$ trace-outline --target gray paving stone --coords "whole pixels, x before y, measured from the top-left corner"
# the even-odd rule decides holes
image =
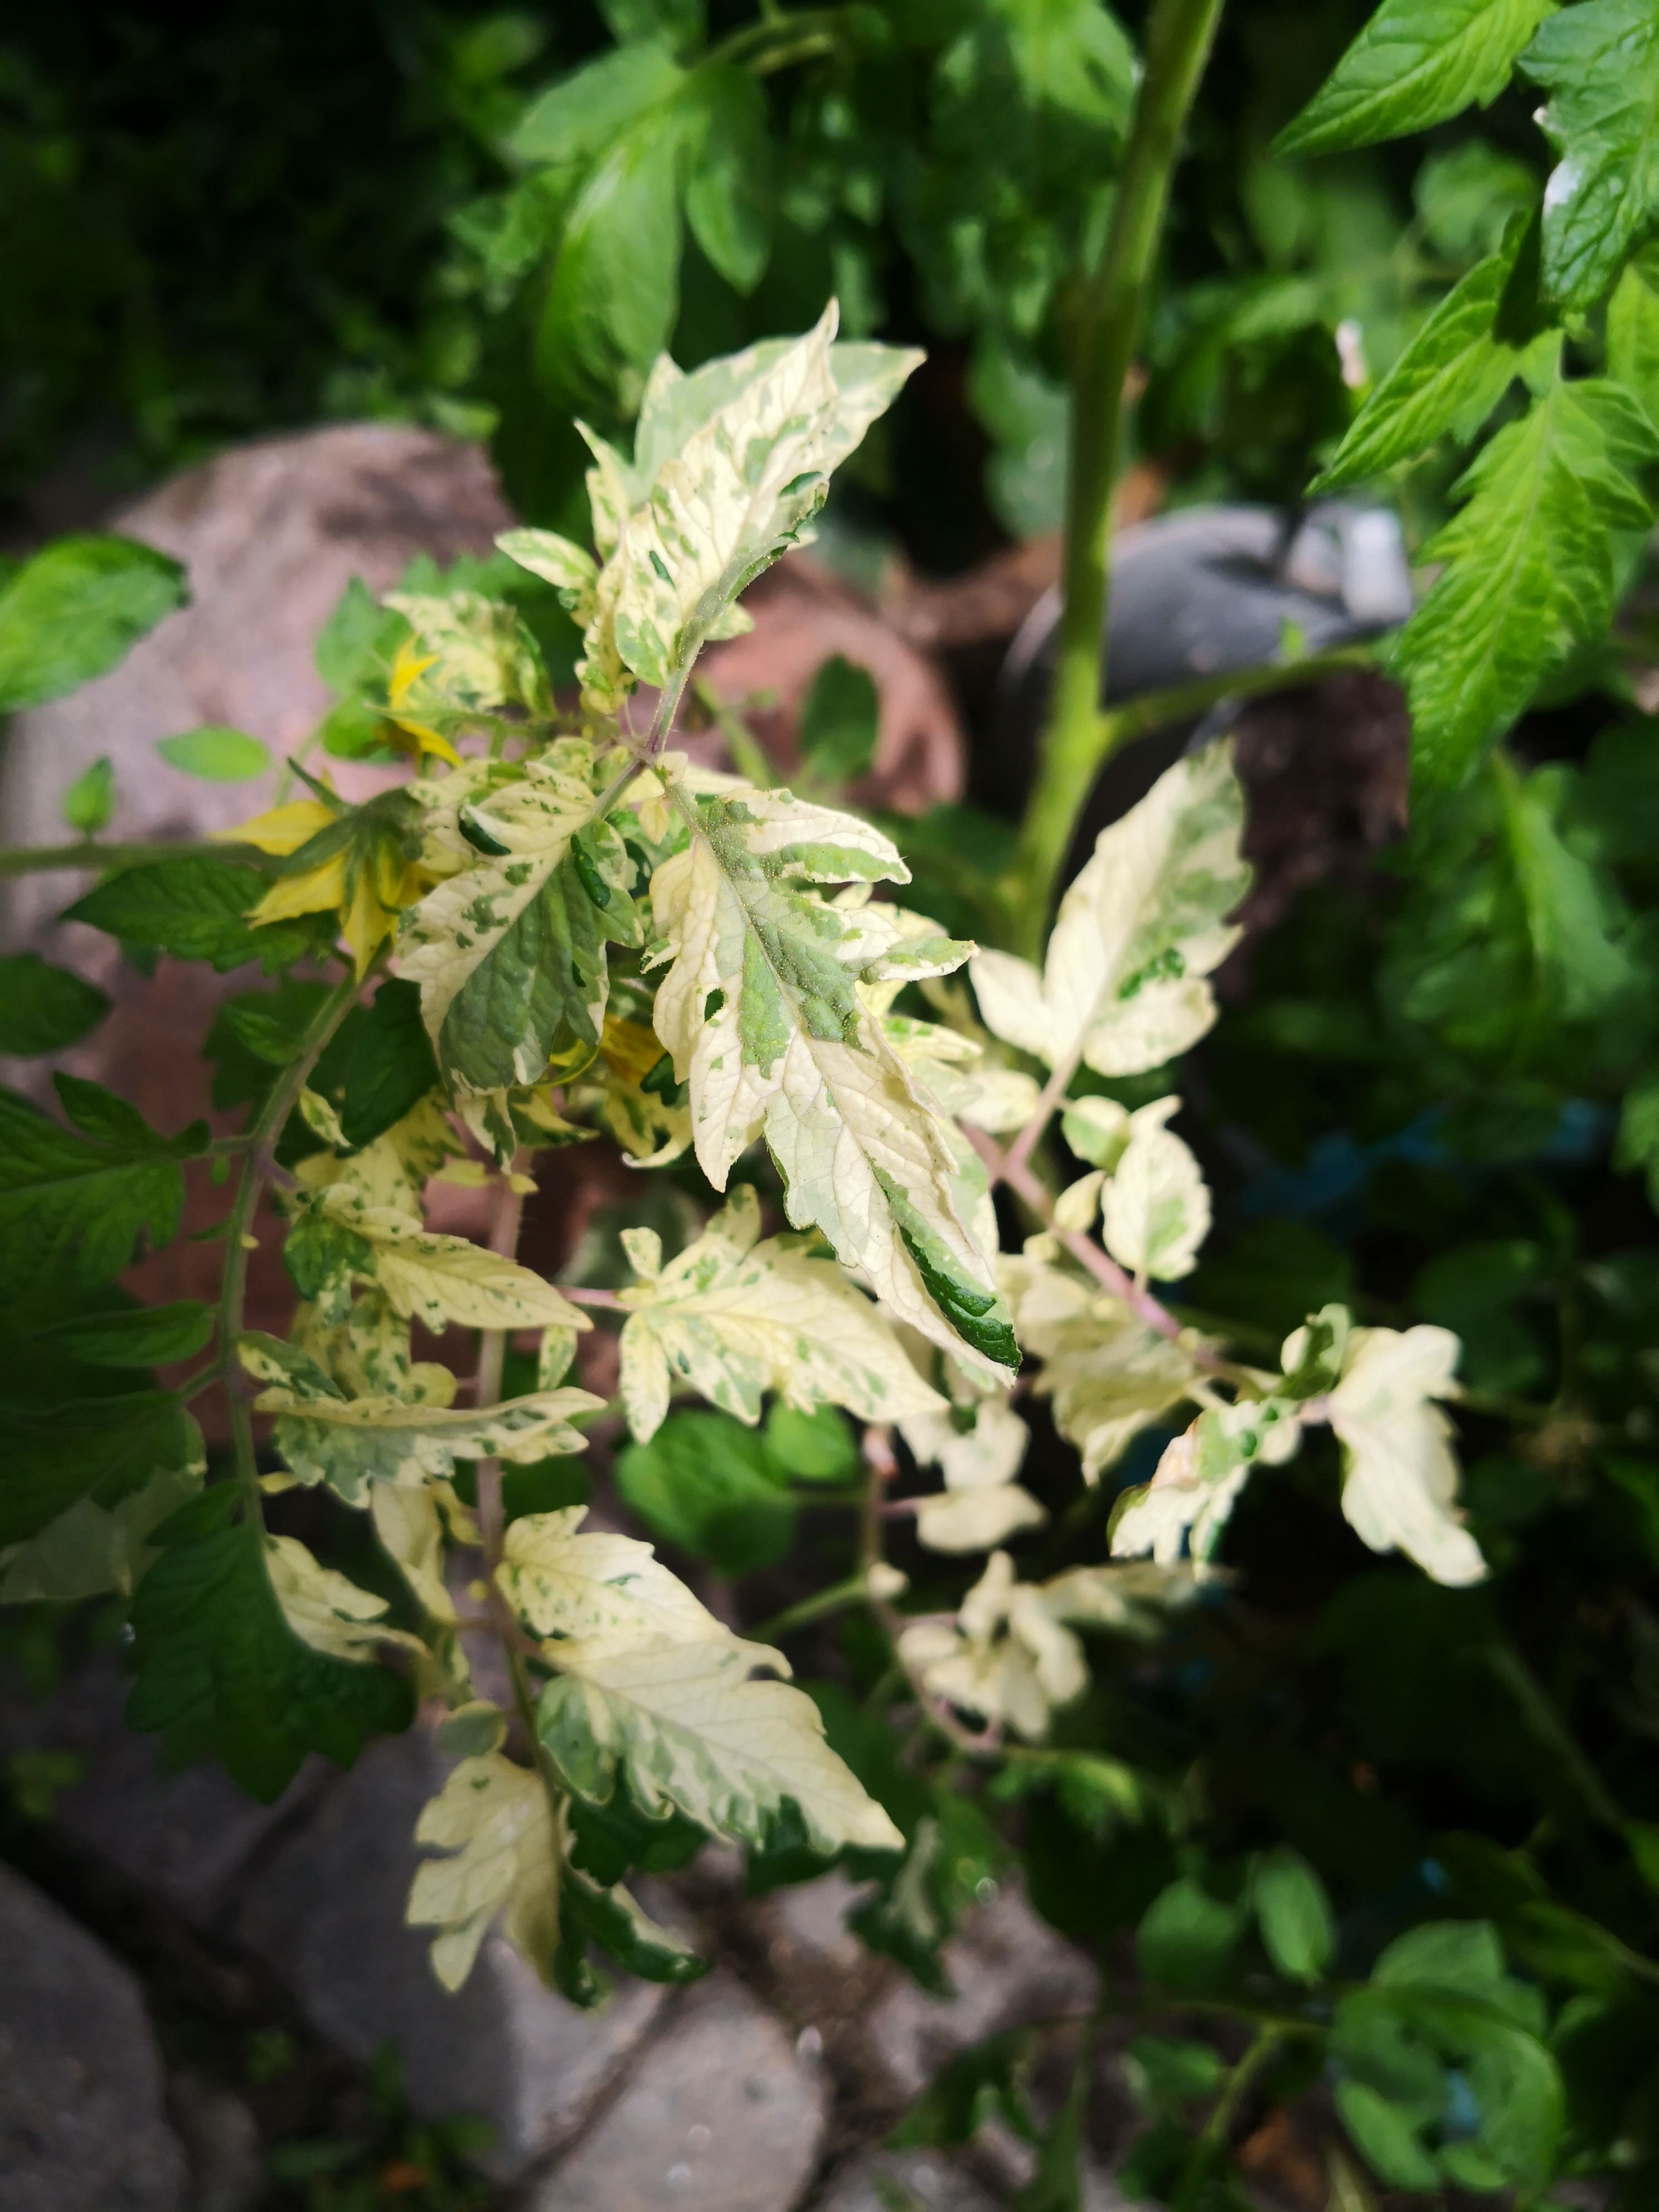
[[[188,2182],[184,2153],[163,2119],[161,2064],[137,1982],[100,1944],[21,1877],[0,1864],[0,2212],[182,2212]]]
[[[865,2155],[831,2180],[825,2192],[811,2200],[811,2212],[892,2212],[899,2205],[907,2212],[998,2212],[999,2200],[988,2195],[953,2160],[939,2149],[901,2152],[880,2151]]]
[[[825,2117],[825,2094],[817,2066],[778,2021],[729,1975],[720,1972],[679,1996],[616,2099],[574,2150],[542,2179],[524,2212],[787,2212],[801,2200],[816,2167]]]
[[[243,1903],[234,1932],[285,1978],[316,2029],[349,2057],[363,2061],[388,2040],[399,2050],[410,2105],[425,2118],[472,2113],[490,2122],[495,2141],[481,2162],[502,2179],[514,2178],[575,2134],[644,2035],[665,1992],[622,1976],[605,2008],[586,2014],[549,1990],[498,1932],[487,1937],[468,1984],[453,1996],[438,1985],[428,1961],[428,1932],[406,1927],[402,1917],[417,1855],[411,1836],[422,1805],[440,1789],[447,1765],[422,1730],[374,1743],[309,1821],[274,1856]]]
[[[0,1753],[46,1749],[76,1753],[85,1761],[85,1778],[58,1796],[53,1819],[73,1839],[165,1902],[195,1928],[206,1927],[222,1915],[240,1871],[260,1847],[316,1800],[335,1775],[325,1761],[311,1759],[284,1796],[268,1807],[250,1797],[215,1763],[167,1773],[159,1763],[157,1738],[130,1731],[123,1717],[131,1680],[113,1661],[104,1658],[77,1669],[52,1697],[30,1702],[8,1680],[0,1697]]]
[[[1091,1960],[1036,1916],[1017,1886],[1005,1884],[995,1901],[972,1915],[942,1951],[944,1964],[957,1994],[946,1999],[934,1998],[908,1980],[891,1985],[871,2012],[867,2026],[869,2047],[896,2100],[913,2098],[955,2053],[1007,2028],[1083,2012],[1094,2002],[1097,1979]]]

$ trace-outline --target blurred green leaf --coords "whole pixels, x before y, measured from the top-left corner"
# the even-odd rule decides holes
[[[63,538],[24,563],[0,589],[0,714],[40,704],[69,692],[114,667],[133,644],[188,597],[181,564],[146,545],[117,536],[82,535]]]
[[[1255,1865],[1252,1881],[1252,1898],[1265,1946],[1275,1967],[1287,1978],[1309,1984],[1319,1982],[1329,1966],[1334,1942],[1334,1926],[1329,1900],[1317,1873],[1302,1856],[1289,1846],[1280,1845],[1263,1854]]]
[[[265,774],[272,766],[271,756],[261,740],[240,731],[220,726],[205,726],[157,742],[156,751],[171,765],[185,773],[207,781],[229,782],[252,781]]]
[[[0,1053],[31,1056],[58,1053],[79,1042],[110,1012],[111,1001],[105,993],[69,970],[51,965],[37,953],[25,952],[0,957]]]

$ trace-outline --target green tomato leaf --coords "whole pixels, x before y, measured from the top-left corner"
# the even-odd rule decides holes
[[[1279,155],[1326,154],[1419,131],[1456,114],[1473,102],[1489,103],[1507,83],[1511,66],[1553,5],[1553,0],[1385,0],[1314,99],[1273,143]]]
[[[131,1726],[162,1734],[170,1756],[179,1763],[216,1752],[234,1779],[262,1802],[279,1796],[310,1750],[349,1765],[370,1732],[398,1732],[413,1717],[410,1683],[370,1661],[343,1658],[302,1638],[281,1605],[272,1577],[272,1547],[247,1509],[239,1485],[226,1483],[211,1487],[151,1534],[162,1553],[138,1587],[131,1617],[137,1678],[127,1707]]]
[[[1545,191],[1542,274],[1550,294],[1566,308],[1588,308],[1607,290],[1628,250],[1659,212],[1659,19],[1647,0],[1583,0],[1547,19],[1522,58],[1525,73],[1552,94],[1540,121],[1559,160]]]
[[[553,389],[610,410],[635,404],[644,373],[668,342],[678,311],[681,238],[678,202],[679,128],[672,111],[653,110],[617,138],[587,179],[565,227],[538,331],[538,362],[543,380]]]
[[[437,1062],[421,1018],[420,993],[413,982],[392,977],[380,983],[369,1006],[354,1009],[318,1061],[309,1086],[336,1106],[346,1143],[353,1151],[364,1147],[402,1120],[440,1083]],[[308,1023],[314,1009],[301,1009],[301,1029]],[[282,1054],[283,1061],[293,1057],[292,1048]]]
[[[1659,247],[1650,246],[1636,255],[1625,270],[1608,304],[1606,330],[1608,373],[1641,403],[1652,423],[1659,428]]]
[[[875,683],[867,670],[836,654],[821,666],[802,707],[799,742],[804,762],[820,782],[835,788],[851,783],[867,771],[874,757],[878,732],[879,698]]]
[[[0,957],[0,1053],[33,1057],[59,1052],[79,1042],[109,1013],[111,1002],[104,992],[68,970],[51,965],[33,951]]]
[[[604,153],[630,124],[673,95],[685,79],[664,44],[647,40],[603,54],[557,82],[531,104],[506,142],[505,149],[516,162],[568,164],[586,161]]]
[[[67,789],[61,802],[61,815],[67,826],[83,837],[95,837],[106,829],[113,817],[116,798],[114,773],[112,761],[106,756],[94,762]]]
[[[212,1334],[213,1316],[209,1307],[191,1299],[156,1306],[139,1306],[73,1316],[39,1331],[40,1338],[94,1364],[120,1368],[147,1368],[188,1358],[204,1348]]]
[[[712,265],[740,294],[750,293],[765,270],[771,244],[774,160],[764,94],[757,80],[743,67],[710,61],[696,70],[684,88],[689,172],[684,191],[685,215],[694,237]]]
[[[108,1510],[143,1488],[157,1472],[183,1469],[192,1458],[192,1427],[173,1393],[145,1390],[78,1401],[48,1408],[0,1406],[0,1547],[27,1540],[84,1499]]]
[[[221,974],[258,959],[269,974],[289,965],[316,947],[319,929],[307,918],[253,928],[245,918],[266,889],[265,879],[252,869],[202,854],[185,854],[121,871],[106,879],[66,910],[63,919],[82,921],[113,935],[130,949],[155,951],[182,960],[207,960]]]
[[[730,1416],[714,1412],[671,1414],[647,1443],[629,1444],[617,1458],[616,1480],[623,1500],[656,1536],[696,1557],[707,1559],[722,1572],[737,1574],[774,1565],[787,1553],[794,1538],[797,1504],[780,1483],[780,1471],[760,1437]]]
[[[1280,1846],[1263,1855],[1256,1866],[1253,1885],[1253,1899],[1264,1943],[1275,1967],[1287,1978],[1311,1984],[1320,1980],[1328,1966],[1334,1947],[1334,1929],[1329,1900],[1318,1875],[1302,1856],[1288,1846]]]
[[[14,1093],[0,1091],[0,1274],[16,1297],[62,1254],[72,1251],[82,1281],[109,1280],[129,1263],[142,1237],[155,1249],[169,1242],[177,1231],[185,1194],[180,1162],[206,1150],[208,1127],[199,1121],[176,1138],[163,1138],[150,1129],[136,1109],[95,1085],[60,1073],[55,1079],[58,1096],[74,1127],[67,1130]]]
[[[273,765],[269,750],[258,738],[229,727],[209,725],[157,742],[156,750],[170,765],[198,778],[213,781],[233,782],[251,781],[264,775]]]
[[[0,714],[31,707],[70,692],[117,665],[133,643],[187,599],[184,569],[178,562],[149,547],[120,537],[82,535],[63,538],[23,564],[0,591]]]
[[[1140,1968],[1150,1978],[1171,1990],[1191,1994],[1213,1984],[1224,1972],[1244,1927],[1243,1908],[1217,1899],[1190,1877],[1182,1877],[1160,1892],[1140,1921],[1135,1942]]]
[[[1334,2092],[1337,2108],[1352,2141],[1380,2179],[1389,2185],[1414,2191],[1437,2190],[1441,2181],[1439,2168],[1423,2146],[1408,2118],[1375,2088],[1362,2081],[1344,2079]]]
[[[1346,488],[1418,456],[1444,434],[1464,441],[1473,437],[1516,375],[1547,374],[1559,341],[1548,331],[1522,343],[1499,336],[1500,313],[1522,240],[1518,236],[1465,276],[1438,306],[1364,404],[1335,455],[1311,489],[1323,494]]]
[[[1621,387],[1604,379],[1555,384],[1522,419],[1504,428],[1482,451],[1459,485],[1468,503],[1422,550],[1424,561],[1443,564],[1440,579],[1396,639],[1390,664],[1407,685],[1414,726],[1414,764],[1426,783],[1443,787],[1460,783],[1488,744],[1522,714],[1541,680],[1577,646],[1600,636],[1610,617],[1615,591],[1614,533],[1645,530],[1652,511],[1634,478],[1659,453],[1659,438],[1640,408]]]

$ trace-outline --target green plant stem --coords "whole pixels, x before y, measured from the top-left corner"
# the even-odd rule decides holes
[[[535,1705],[521,1649],[523,1632],[497,1578],[505,1553],[505,1524],[501,1461],[491,1457],[477,1462],[476,1471],[477,1515],[490,1621],[506,1666],[516,1712],[526,1735],[529,1753],[547,1800],[554,1838],[552,1878],[556,1890],[562,1874],[565,1795],[541,1744],[536,1725]],[[500,1402],[507,1332],[496,1329],[481,1331],[474,1391],[474,1405],[482,1411]],[[503,1180],[488,1247],[492,1252],[508,1259],[515,1257],[522,1222],[525,1194]]]
[[[1278,2052],[1285,2031],[1275,2022],[1261,2025],[1251,2044],[1231,2070],[1224,2085],[1189,2156],[1173,2204],[1173,2212],[1198,2212],[1206,2179],[1217,2159],[1223,2152],[1239,2108],[1254,2080]]]
[[[1103,632],[1108,602],[1110,506],[1120,464],[1124,389],[1141,329],[1182,130],[1213,39],[1223,0],[1153,0],[1146,35],[1146,67],[1137,94],[1107,240],[1085,301],[1073,352],[1063,605],[1058,632],[1054,694],[1041,748],[1037,776],[1018,846],[1012,896],[1018,916],[1018,949],[1031,957],[1039,951],[1056,883],[1080,812],[1104,757],[1099,702],[1103,674]]]
[[[787,1607],[744,1634],[759,1643],[775,1643],[780,1638],[848,1605],[863,1601],[868,1592],[862,1575],[855,1575],[816,1593]]]
[[[320,1054],[359,995],[362,986],[354,975],[347,975],[324,1001],[307,1029],[297,1054],[276,1081],[248,1132],[244,1164],[226,1226],[227,1255],[219,1303],[217,1363],[225,1373],[238,1477],[256,1504],[258,1494],[250,1404],[234,1368],[236,1342],[242,1328],[253,1221],[264,1187],[274,1165],[273,1148]]]
[[[57,846],[0,848],[0,877],[48,871],[83,870],[96,871],[130,866],[191,854],[207,854],[245,862],[267,858],[258,848],[228,839],[208,838],[113,843],[88,840]]]

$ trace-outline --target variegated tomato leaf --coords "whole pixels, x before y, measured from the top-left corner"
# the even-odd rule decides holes
[[[695,1243],[664,1267],[658,1240],[647,1231],[628,1231],[623,1237],[640,1281],[620,1296],[630,1313],[622,1334],[621,1392],[630,1429],[638,1442],[650,1439],[665,1415],[676,1382],[752,1425],[769,1389],[805,1413],[823,1403],[844,1406],[866,1420],[896,1420],[945,1406],[918,1375],[886,1320],[829,1259],[810,1257],[793,1239],[760,1238],[759,1206],[753,1188],[741,1184]]]
[[[1121,1077],[1153,1068],[1186,1051],[1212,1026],[1217,1010],[1207,977],[1237,941],[1240,932],[1225,920],[1249,887],[1249,870],[1240,852],[1244,800],[1225,739],[1171,767],[1131,811],[1101,832],[1091,857],[1062,899],[1042,975],[1028,962],[1002,951],[980,951],[969,971],[982,1016],[996,1035],[1055,1068],[1083,1060],[1103,1075]]]
[[[657,869],[652,884],[653,913],[669,971],[658,990],[653,1018],[678,1080],[689,1085],[694,1142],[702,1170],[720,1190],[739,1154],[763,1132],[784,1180],[786,1209],[793,1226],[820,1228],[842,1266],[859,1271],[896,1316],[985,1367],[1017,1365],[1018,1352],[989,1261],[964,1223],[957,1190],[963,1172],[950,1125],[919,1091],[859,990],[860,981],[881,981],[892,958],[904,975],[941,974],[959,964],[969,948],[942,939],[926,948],[907,939],[889,908],[822,896],[817,885],[908,879],[890,842],[858,817],[799,802],[786,792],[747,792],[682,807],[693,831],[688,847]]]
[[[406,919],[398,951],[401,973],[421,986],[422,1014],[452,1092],[479,1094],[538,1082],[552,1066],[556,1076],[577,1073],[593,1058],[602,1033],[608,989],[606,944],[636,945],[640,935],[631,895],[634,867],[614,827],[596,817],[590,747],[578,740],[562,740],[544,758],[526,763],[521,778],[457,805],[454,820],[470,864],[428,892]]]

